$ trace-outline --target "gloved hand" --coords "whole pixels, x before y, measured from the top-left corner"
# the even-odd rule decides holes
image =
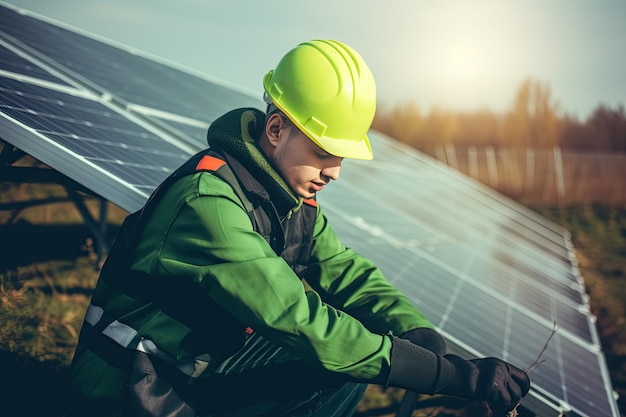
[[[512,410],[523,396],[527,394],[530,388],[530,380],[526,372],[504,361],[492,357],[468,360],[462,358],[456,355],[449,354],[443,356],[442,366],[447,368],[454,367],[445,371],[451,377],[444,386],[437,390],[437,393],[459,397],[473,400],[486,401],[492,404],[494,409],[508,411]]]
[[[455,355],[440,355],[400,337],[392,337],[392,346],[390,360],[390,366],[370,382],[401,388],[418,393],[451,395],[471,400],[489,402],[492,409],[504,414],[515,407],[521,398],[527,394],[530,388],[530,381],[526,372],[508,363],[496,358],[484,358],[467,360]]]
[[[414,328],[398,336],[402,339],[408,340],[414,344],[422,347],[440,355],[444,355],[446,351],[446,343],[442,336],[436,331],[430,328]]]

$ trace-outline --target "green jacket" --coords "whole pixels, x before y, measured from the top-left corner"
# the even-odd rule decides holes
[[[309,267],[301,277],[272,249],[264,237],[255,232],[242,202],[229,184],[210,172],[199,172],[179,178],[164,194],[147,220],[131,262],[131,270],[145,277],[138,289],[130,294],[108,283],[115,272],[105,266],[94,292],[88,316],[108,316],[123,328],[130,328],[137,332],[137,338],[150,341],[174,363],[197,363],[206,351],[222,339],[203,325],[209,322],[215,304],[235,318],[229,322],[250,327],[263,336],[307,361],[367,382],[389,367],[392,340],[389,333],[398,334],[417,327],[433,327],[426,317],[402,294],[387,281],[381,272],[370,260],[343,246],[318,205]],[[228,151],[262,182],[282,216],[288,218],[301,208],[302,200],[294,195],[271,167],[255,143],[259,127],[263,122],[263,114],[253,109],[240,109],[226,114],[211,125],[208,139],[211,147]],[[100,343],[88,343],[88,335],[81,334],[71,373],[74,386],[86,397],[109,399],[122,398],[128,376],[127,359],[112,360]],[[193,295],[180,300],[177,286],[197,288]],[[170,310],[150,301],[150,293],[168,300]],[[180,319],[187,312],[194,320]]]

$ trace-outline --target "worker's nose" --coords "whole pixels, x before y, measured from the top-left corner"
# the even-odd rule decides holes
[[[336,160],[331,164],[322,169],[321,173],[322,177],[326,180],[337,180],[339,177],[342,162],[343,158],[336,158]]]

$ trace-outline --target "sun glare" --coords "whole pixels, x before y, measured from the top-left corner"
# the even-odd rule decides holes
[[[450,49],[448,52],[445,63],[445,72],[447,76],[459,80],[465,80],[479,75],[480,69],[480,63],[476,49],[468,46],[458,46]]]

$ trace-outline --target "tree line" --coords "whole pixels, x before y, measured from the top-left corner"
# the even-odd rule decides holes
[[[480,110],[472,112],[454,112],[436,106],[426,114],[413,102],[395,106],[389,110],[382,109],[378,111],[373,123],[373,129],[420,149],[426,146],[449,144],[525,148],[552,148],[559,145],[562,149],[601,152],[626,152],[626,114],[623,103],[613,109],[600,103],[586,120],[579,120],[562,111],[558,102],[553,99],[549,85],[533,79],[527,79],[519,87],[515,95],[511,109],[502,113],[497,113],[487,110]]]

